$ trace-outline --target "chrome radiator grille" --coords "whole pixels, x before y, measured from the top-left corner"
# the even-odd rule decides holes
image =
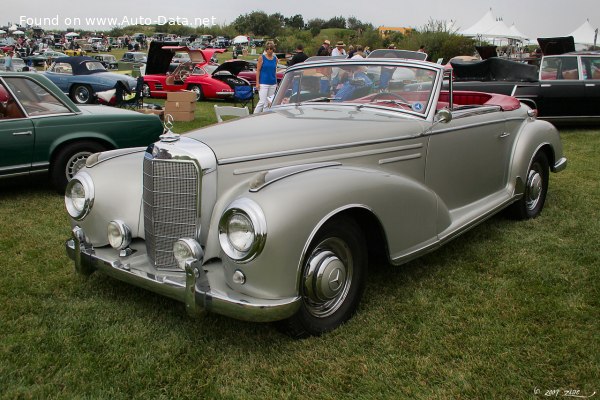
[[[145,235],[147,252],[157,268],[176,268],[176,261],[173,255],[173,245],[176,240],[183,237],[195,238],[198,227],[199,187],[200,181],[195,163],[188,161],[180,161],[153,159],[151,154],[145,153],[143,169],[143,191]]]

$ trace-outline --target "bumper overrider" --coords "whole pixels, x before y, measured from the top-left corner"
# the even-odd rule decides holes
[[[66,240],[66,253],[75,263],[75,268],[78,273],[85,275],[98,271],[117,279],[185,303],[188,314],[198,316],[208,311],[238,319],[259,322],[268,322],[288,318],[296,312],[300,305],[300,297],[277,299],[257,299],[234,291],[226,285],[222,266],[219,262],[210,266],[202,265],[202,255],[185,261],[185,271],[166,271],[158,270],[149,262],[144,241],[138,238],[131,243],[132,254],[121,256],[110,247],[95,248],[87,242],[82,228],[75,226],[72,231],[72,239]]]

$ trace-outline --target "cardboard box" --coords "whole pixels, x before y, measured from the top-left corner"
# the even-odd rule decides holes
[[[165,117],[168,115],[172,115],[174,121],[191,121],[195,120],[194,111],[180,111],[166,112],[165,110]]]
[[[195,102],[196,100],[196,94],[195,92],[182,90],[183,91],[173,92],[168,92],[167,95],[167,101],[189,102]]]
[[[195,111],[196,107],[196,103],[194,102],[182,101],[167,101],[164,106],[165,112],[184,112]]]

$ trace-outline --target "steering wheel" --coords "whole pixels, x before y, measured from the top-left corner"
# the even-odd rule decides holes
[[[398,100],[402,103],[410,107],[412,106],[410,102],[401,96],[395,93],[391,92],[382,92],[375,95],[374,95],[372,99],[369,101],[374,102],[380,100],[389,100],[391,99],[385,97],[391,97]]]

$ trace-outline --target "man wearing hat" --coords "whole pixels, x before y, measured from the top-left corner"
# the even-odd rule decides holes
[[[318,50],[316,55],[319,56],[329,56],[330,54],[330,48],[329,50],[330,45],[330,41],[325,39],[322,45]]]
[[[336,43],[336,47],[333,50],[331,54],[333,56],[346,56],[345,48],[344,50],[345,45],[343,41],[339,41]]]

